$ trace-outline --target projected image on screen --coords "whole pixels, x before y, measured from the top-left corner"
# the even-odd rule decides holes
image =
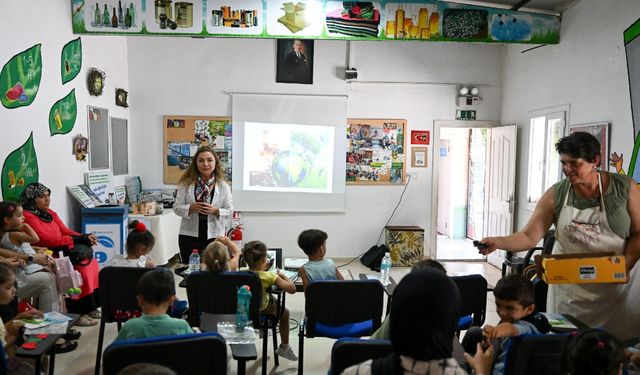
[[[333,179],[334,127],[324,126],[288,124],[276,124],[245,122],[244,141],[244,165],[243,172],[244,190],[292,192],[331,193]]]

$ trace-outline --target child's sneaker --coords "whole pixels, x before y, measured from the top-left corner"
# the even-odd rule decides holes
[[[277,355],[291,361],[297,361],[298,357],[294,354],[291,346],[289,345],[284,346],[286,345],[281,344],[277,349],[276,352]]]

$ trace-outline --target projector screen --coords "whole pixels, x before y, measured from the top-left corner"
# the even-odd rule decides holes
[[[345,212],[346,108],[346,97],[248,94],[233,94],[233,181],[232,185],[234,206],[237,211],[280,212]]]

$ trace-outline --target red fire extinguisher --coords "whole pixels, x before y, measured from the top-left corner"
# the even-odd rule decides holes
[[[243,229],[241,224],[230,229],[228,233],[228,237],[240,248],[242,248],[242,240],[243,236],[242,229]]]

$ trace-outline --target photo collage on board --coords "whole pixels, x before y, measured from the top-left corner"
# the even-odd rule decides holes
[[[403,125],[393,122],[382,122],[378,124],[350,122],[347,128],[348,150],[347,155],[346,182],[397,183],[403,183],[404,152],[403,147],[404,142]]]

